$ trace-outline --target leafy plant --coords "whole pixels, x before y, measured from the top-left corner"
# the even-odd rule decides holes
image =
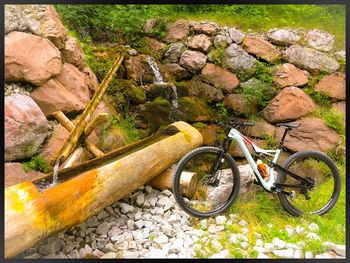
[[[307,94],[318,104],[324,106],[328,106],[332,104],[331,98],[324,94],[319,92],[316,92],[313,88],[309,87],[307,87],[302,90]]]
[[[210,52],[211,60],[212,58],[213,63],[217,65],[221,65],[223,62],[223,61],[225,54],[225,49],[223,48],[218,48]]]
[[[45,173],[49,172],[50,168],[49,167],[46,163],[46,160],[40,155],[36,156],[33,156],[30,161],[24,162],[22,165],[25,172],[27,172],[31,169],[39,171]]]
[[[228,111],[223,102],[219,102],[215,104],[216,118],[219,122],[223,122],[227,121],[228,115]]]
[[[260,80],[268,84],[272,84],[273,82],[273,77],[272,70],[266,63],[258,61],[254,66],[255,78]]]

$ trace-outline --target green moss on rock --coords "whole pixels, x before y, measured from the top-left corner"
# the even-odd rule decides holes
[[[199,99],[195,101],[195,100],[189,97],[184,97],[179,99],[179,110],[181,115],[181,119],[184,121],[188,122],[209,121],[214,117],[214,113],[212,109],[206,102],[204,99]]]

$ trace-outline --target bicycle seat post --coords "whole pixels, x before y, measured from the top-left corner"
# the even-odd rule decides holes
[[[287,127],[286,127],[283,135],[281,140],[279,144],[279,148],[282,148],[285,138],[289,130],[291,130],[291,128]]]

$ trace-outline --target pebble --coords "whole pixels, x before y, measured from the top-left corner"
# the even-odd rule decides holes
[[[282,248],[286,247],[286,242],[276,237],[276,239],[275,237],[272,241],[272,244],[279,249],[284,249]]]
[[[304,232],[305,228],[300,226],[296,226],[295,229],[296,233],[298,234],[302,234]]]
[[[295,251],[291,248],[286,249],[280,250],[275,250],[271,252],[276,256],[284,258],[293,258],[294,252]]]
[[[112,259],[116,258],[117,254],[114,252],[109,252],[107,253],[100,257],[100,258],[107,259]]]
[[[227,221],[227,218],[224,216],[216,216],[215,218],[217,226],[218,225],[225,225]]]
[[[310,251],[305,251],[305,256],[303,256],[307,259],[312,258],[314,258],[314,256],[312,252]]]
[[[259,253],[257,256],[257,258],[270,258],[270,257],[263,253]]]
[[[240,220],[238,224],[241,226],[247,226],[248,224],[245,220],[241,219],[243,220]]]
[[[311,231],[316,232],[320,231],[319,230],[319,226],[315,223],[314,222],[310,224],[309,223],[308,227]]]
[[[97,228],[96,231],[97,234],[103,235],[108,233],[109,229],[109,224],[106,222],[101,223]]]
[[[309,232],[306,236],[307,239],[312,240],[320,240],[320,237],[315,233],[313,233]]]

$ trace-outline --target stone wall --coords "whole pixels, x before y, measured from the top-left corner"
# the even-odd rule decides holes
[[[49,5],[5,5],[5,59],[4,63],[5,75],[5,161],[21,161],[43,152],[47,161],[56,152],[68,134],[63,127],[54,122],[52,116],[52,112],[60,110],[72,117],[82,112],[92,95],[92,91],[99,85],[95,75],[86,63],[84,54],[78,41],[73,37],[69,36],[53,6]],[[13,177],[14,182],[10,182],[12,167],[18,163],[6,163],[7,183],[12,184],[18,180]],[[100,105],[101,111],[104,105]]]
[[[326,152],[339,144],[340,137],[337,132],[327,126],[323,120],[315,117],[313,113],[319,105],[305,92],[305,87],[324,95],[332,101],[332,108],[344,107],[336,113],[345,114],[345,76],[344,69],[345,51],[335,49],[336,40],[333,35],[316,29],[308,31],[288,28],[272,29],[264,33],[244,32],[238,28],[223,26],[210,22],[198,22],[179,20],[168,25],[166,35],[161,39],[151,32],[158,22],[155,18],[146,22],[144,29],[144,41],[148,46],[148,51],[144,48],[138,53],[133,49],[127,67],[127,77],[132,79],[142,86],[147,98],[147,102],[134,108],[138,115],[137,126],[150,132],[171,121],[171,85],[161,85],[153,84],[152,72],[148,69],[144,53],[159,58],[158,66],[168,82],[174,83],[177,88],[179,106],[178,118],[193,124],[201,130],[206,144],[210,145],[218,143],[218,139],[224,132],[215,124],[223,107],[227,109],[230,117],[245,118],[255,116],[257,124],[250,133],[257,144],[266,147],[266,135],[280,139],[284,128],[275,127],[275,123],[297,121],[302,125],[290,133],[286,140],[286,146],[291,152],[312,149]],[[248,88],[258,93],[265,84],[264,92],[270,92],[271,99],[266,106],[257,101],[247,99],[243,91]],[[269,71],[272,81],[265,81],[261,76],[259,70],[263,62],[264,69]],[[236,149],[231,149],[231,153],[239,158],[243,153]],[[135,61],[139,62],[137,67]]]

